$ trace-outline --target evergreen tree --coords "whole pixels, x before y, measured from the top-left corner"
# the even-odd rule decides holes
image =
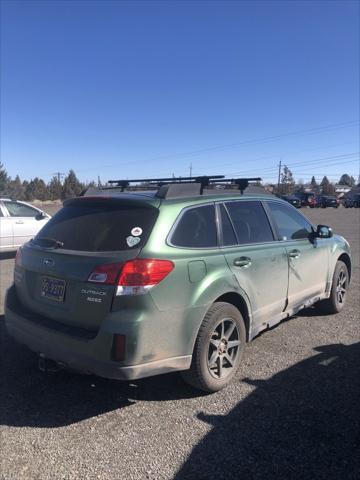
[[[24,190],[25,194],[25,201],[27,197],[26,198],[26,193],[29,183],[27,180],[25,180],[22,182],[22,186]]]
[[[62,185],[57,176],[54,176],[49,183],[48,187],[48,191],[50,200],[56,200],[61,199],[62,195]]]
[[[25,189],[22,182],[21,181],[19,175],[17,175],[14,180],[9,181],[8,192],[9,196],[13,199],[20,200],[25,200]]]
[[[47,188],[45,182],[37,177],[33,180],[34,184],[34,195],[35,199],[42,201],[43,201],[48,199],[48,193]]]
[[[318,185],[314,176],[313,175],[310,183],[310,185],[312,189],[316,189],[318,186]]]
[[[64,181],[62,193],[62,198],[66,198],[75,197],[79,195],[82,191],[84,189],[84,185],[77,179],[75,172],[71,169],[68,174]]]
[[[30,180],[30,182],[26,182],[25,191],[25,197],[27,201],[33,201],[35,198],[35,189],[33,180]],[[23,186],[25,183],[24,181]]]
[[[331,184],[327,177],[328,176],[324,176],[320,184],[321,188],[322,194],[327,195],[334,195],[335,193],[335,189],[333,184]]]
[[[7,173],[2,163],[0,161],[0,196],[4,196],[9,194],[8,191],[9,186],[10,178]]]
[[[355,185],[355,179],[351,176],[347,174],[343,174],[340,179],[339,181],[339,185],[342,185],[351,186],[351,187]]]
[[[26,187],[25,194],[27,200],[29,201],[38,200],[43,201],[48,199],[48,191],[45,182],[37,177],[33,178]]]

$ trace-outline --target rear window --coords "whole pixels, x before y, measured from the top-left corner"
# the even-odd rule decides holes
[[[44,226],[35,238],[35,242],[42,238],[51,238],[63,243],[63,248],[72,250],[98,252],[128,250],[141,248],[145,243],[155,223],[158,213],[158,209],[115,204],[89,204],[83,205],[79,203],[65,206]]]

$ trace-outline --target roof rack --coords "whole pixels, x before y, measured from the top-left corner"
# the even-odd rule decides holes
[[[216,180],[210,180],[211,185],[212,184],[217,184],[228,183],[231,187],[235,186],[240,190],[241,194],[242,195],[244,191],[249,185],[250,182],[260,182],[262,179],[259,177],[254,177],[252,178],[232,178],[230,179],[224,178]]]
[[[154,178],[137,179],[113,180],[108,181],[109,186],[98,188],[90,188],[82,195],[87,196],[99,195],[103,190],[110,190],[115,193],[119,193],[123,192],[127,189],[134,192],[139,191],[156,190],[155,196],[159,198],[174,198],[194,196],[206,194],[225,193],[227,189],[239,190],[242,195],[245,189],[249,186],[250,182],[259,182],[262,178],[231,178],[227,179],[224,175],[215,175],[207,176],[188,177],[176,177]]]
[[[202,194],[205,187],[209,186],[211,181],[219,180],[224,178],[224,175],[212,175],[210,176],[182,177],[171,177],[157,178],[137,179],[115,180],[110,180],[107,182],[113,186],[109,187],[104,188],[116,188],[120,187],[122,192],[129,187],[131,183],[145,183],[147,186],[160,188],[165,185],[186,184],[200,184],[200,194]],[[177,193],[179,193],[180,188],[177,188]],[[191,192],[187,192],[188,194]]]

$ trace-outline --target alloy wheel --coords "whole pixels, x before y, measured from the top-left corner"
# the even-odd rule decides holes
[[[347,277],[344,271],[342,269],[339,274],[337,279],[336,290],[336,298],[339,304],[345,303],[344,302],[344,301],[346,293],[346,287]]]
[[[237,361],[240,349],[240,337],[238,328],[235,321],[230,318],[225,318],[218,323],[210,337],[207,364],[210,374],[217,379],[222,379],[231,374],[233,370],[237,365]]]

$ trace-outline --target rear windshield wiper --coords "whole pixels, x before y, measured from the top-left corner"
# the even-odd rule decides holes
[[[36,237],[31,241],[36,244],[44,247],[53,248],[60,248],[64,246],[64,243],[56,239],[49,237]]]

